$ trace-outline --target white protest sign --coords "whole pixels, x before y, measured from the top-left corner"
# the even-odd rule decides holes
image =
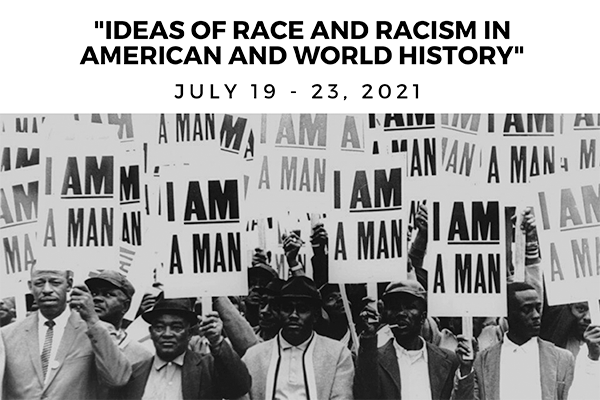
[[[116,132],[119,142],[124,143],[133,142],[136,138],[134,127],[134,119],[132,114],[74,114],[73,116],[74,120],[86,123],[92,123],[118,126],[118,130]],[[139,131],[137,136],[140,136]]]
[[[367,114],[367,132],[369,138],[378,149],[378,154],[389,154],[402,153],[406,154],[406,172],[408,179],[419,179],[435,177],[439,174],[440,164],[439,140],[434,133],[436,126],[436,114],[405,114],[400,113],[396,114]]]
[[[571,171],[560,175],[561,180],[542,177],[535,180],[537,230],[541,249],[549,305],[572,303],[600,298],[600,223],[600,175],[596,169],[582,171]]]
[[[583,170],[593,168],[600,169],[600,114],[565,114],[563,117],[563,131],[559,138],[559,149],[561,153],[567,160],[568,171],[579,170]]]
[[[481,171],[481,137],[478,133],[480,128],[483,123],[484,117],[480,114],[442,114],[437,117],[440,124],[435,132],[436,136],[440,142],[439,148],[441,153],[440,164],[441,174],[444,179],[454,178],[467,182],[480,179]]]
[[[0,289],[1,297],[20,295],[29,292],[26,283],[29,279],[31,269],[35,265],[38,253],[37,248],[36,235],[38,227],[39,193],[40,189],[41,167],[36,166],[21,168],[10,171],[1,171],[0,176],[0,241],[2,248],[2,253],[0,257]]]
[[[86,276],[89,271],[117,265],[117,258],[120,240],[119,195],[120,181],[119,164],[119,153],[117,149],[116,132],[117,126],[77,123],[66,123],[63,119],[59,119],[59,124],[52,127],[50,139],[43,164],[46,176],[40,201],[39,250],[38,265],[44,268],[60,267],[73,270],[79,276]]]
[[[0,132],[19,133],[25,133],[36,134],[41,132],[43,124],[45,120],[45,115],[39,114],[0,114]]]
[[[332,149],[331,138],[331,125],[327,114],[281,114],[281,115],[266,115],[266,125],[261,130],[259,145],[256,149],[253,173],[250,182],[248,198],[252,205],[252,209],[258,212],[265,211],[261,205],[270,204],[269,210],[276,208],[279,213],[292,209],[302,212],[322,212],[322,206],[328,199],[331,185],[328,181],[328,149]],[[299,204],[303,209],[297,209]]]
[[[245,230],[242,208],[243,184],[239,166],[234,157],[228,162],[221,162],[216,165],[202,164],[202,167],[170,167],[161,172],[162,225],[157,226],[160,237],[159,244],[163,268],[159,275],[159,281],[164,283],[165,297],[183,297],[237,295],[247,295],[247,267],[243,242],[243,237]]]
[[[120,177],[120,189],[119,202],[122,222],[121,241],[132,246],[143,246],[142,232],[144,231],[143,222],[145,216],[143,191],[145,187],[145,175],[143,172],[143,152],[141,144],[137,143],[129,143],[125,144],[121,144],[118,149],[121,153],[119,169]]]
[[[333,206],[325,221],[326,228],[329,235],[329,270],[330,282],[339,283],[355,283],[396,281],[406,278],[406,239],[405,222],[406,208],[404,203],[405,157],[400,155],[374,157],[360,154],[338,158],[332,171],[333,197],[329,203]]]
[[[504,212],[502,204],[491,191],[483,193],[472,185],[463,185],[437,194],[436,198],[432,200],[429,210],[428,283],[428,311],[431,316],[506,316],[506,259],[504,242]]]

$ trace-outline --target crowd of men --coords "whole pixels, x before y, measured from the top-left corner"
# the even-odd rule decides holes
[[[600,326],[591,324],[587,302],[555,307],[546,305],[533,215],[527,209],[522,227],[527,235],[526,281],[507,284],[508,318],[475,318],[473,339],[462,334],[461,325],[451,318],[434,318],[427,313],[427,271],[422,267],[426,248],[427,212],[422,205],[416,219],[416,235],[409,253],[408,280],[384,284],[379,302],[367,297],[364,285],[338,285],[327,282],[327,235],[321,223],[314,227],[312,237],[314,279],[307,277],[297,257],[303,241],[292,232],[282,241],[292,276],[283,281],[269,264],[269,252],[257,249],[249,273],[249,295],[245,298],[213,297],[212,311],[202,312],[195,298],[168,299],[154,291],[146,293],[137,315],[148,324],[149,340],[131,337],[131,321],[124,320],[136,290],[125,276],[108,268],[75,287],[71,271],[33,267],[29,287],[37,308],[26,317],[15,320],[13,299],[0,301],[0,380],[2,389],[0,399],[221,399],[225,398],[282,399],[600,399]],[[353,339],[352,331],[359,333],[358,340]]]

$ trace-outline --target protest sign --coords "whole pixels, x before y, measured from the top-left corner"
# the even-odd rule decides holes
[[[252,209],[260,211],[265,209],[260,206],[268,203],[271,210],[276,209],[280,212],[286,212],[293,208],[301,212],[322,212],[322,205],[327,201],[331,185],[328,181],[328,150],[332,149],[331,138],[331,127],[328,114],[281,114],[281,115],[266,115],[266,124],[261,128],[260,145],[256,147],[256,155],[247,199],[252,203]],[[299,203],[303,209],[298,210]]]
[[[42,125],[45,120],[45,115],[39,114],[0,114],[0,132],[17,133],[25,133],[38,134],[42,129]]]
[[[567,166],[569,171],[576,170],[583,170],[593,168],[600,169],[600,114],[565,114],[563,117],[563,126],[562,133],[558,139],[560,152],[567,159]]]
[[[50,131],[50,138],[43,162],[46,176],[41,192],[40,207],[41,222],[38,233],[39,249],[38,265],[44,268],[59,265],[63,268],[72,270],[79,276],[86,276],[89,271],[118,265],[117,258],[120,240],[119,195],[120,184],[119,161],[119,153],[116,149],[116,126],[60,121],[60,125],[53,125]]]
[[[541,253],[545,261],[543,263],[549,305],[564,304],[589,300],[592,298],[598,301],[600,282],[600,175],[597,170],[591,169],[582,171],[572,171],[559,175],[561,179],[551,179],[547,177],[540,177],[534,181],[536,202],[537,228],[540,241]]]
[[[506,260],[504,242],[503,205],[492,192],[482,193],[471,184],[446,190],[431,199],[429,228],[428,263],[429,276],[428,281],[428,310],[431,315],[440,316],[506,316]]]
[[[408,179],[432,177],[437,176],[440,162],[440,154],[438,150],[439,141],[433,133],[436,127],[436,114],[403,114],[367,114],[367,120],[368,134],[373,143],[371,147],[377,154],[406,153],[406,171]]]
[[[29,279],[31,269],[35,265],[37,257],[37,249],[36,236],[38,225],[39,196],[41,172],[41,167],[38,165],[33,167],[21,168],[10,171],[1,171],[0,176],[0,240],[2,244],[2,253],[0,257],[0,292],[3,297],[23,294],[29,292],[26,283]]]
[[[405,216],[403,185],[405,178],[405,159],[403,155],[371,157],[366,155],[358,154],[337,158],[332,172],[333,196],[329,203],[332,207],[325,223],[329,236],[329,273],[331,283],[355,283],[396,281],[406,278],[406,245]]]
[[[117,137],[120,143],[132,142],[136,137],[134,129],[134,116],[131,114],[74,114],[73,117],[75,121],[79,121],[89,123],[105,124],[118,126]],[[137,136],[140,136],[139,132]]]
[[[243,235],[245,230],[242,207],[243,196],[242,177],[238,163],[234,159],[228,162],[209,166],[203,163],[202,168],[190,167],[173,167],[165,169],[160,176],[161,185],[162,223],[152,229],[158,229],[159,237],[157,242],[163,267],[159,274],[159,281],[164,283],[165,297],[221,296],[219,295],[247,295],[247,267],[243,241]]]
[[[483,124],[483,119],[481,114],[442,114],[437,117],[440,123],[439,127],[435,132],[440,142],[439,148],[441,153],[440,164],[441,174],[446,179],[456,178],[467,182],[480,179],[481,171],[481,138],[478,133],[480,128]]]

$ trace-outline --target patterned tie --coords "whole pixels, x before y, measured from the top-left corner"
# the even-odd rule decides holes
[[[44,323],[48,328],[46,332],[45,339],[41,356],[42,369],[44,380],[46,377],[52,347],[53,331],[53,326],[55,325],[55,321],[49,320]]]

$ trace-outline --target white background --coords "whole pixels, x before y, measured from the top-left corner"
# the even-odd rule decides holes
[[[597,112],[600,102],[598,72],[600,68],[598,45],[600,30],[598,1],[543,2],[527,1],[478,2],[474,1],[385,2],[381,1],[339,2],[321,0],[288,2],[262,1],[229,2],[167,1],[40,2],[4,2],[0,8],[0,113],[97,112],[262,112],[393,112]],[[322,42],[305,40],[232,41],[230,30],[217,41],[195,40],[188,31],[196,20],[242,20],[251,21],[303,20],[305,37],[317,21],[362,20],[373,26],[376,20],[415,22],[419,20],[477,21],[478,29],[485,20],[510,21],[510,40],[403,40],[378,42],[373,39]],[[393,63],[381,66],[335,65],[296,65],[291,45],[322,45],[387,46],[394,49],[400,46],[489,45],[524,46],[524,55],[510,55],[508,65],[400,65]],[[273,45],[287,47],[288,59],[283,65],[163,65],[79,65],[86,46],[152,45],[181,46],[222,45],[224,60],[235,45]],[[166,24],[174,20],[185,21],[186,37],[181,40],[104,40],[104,31],[94,28],[95,20],[161,20]],[[360,100],[364,83],[397,85],[419,83],[419,100]],[[215,85],[222,99],[174,100],[176,83]],[[338,91],[348,100],[312,100],[312,84],[338,84]],[[262,85],[269,83],[276,85],[276,97],[271,100],[252,100],[251,83]],[[224,83],[237,86],[234,100],[225,100]]]

